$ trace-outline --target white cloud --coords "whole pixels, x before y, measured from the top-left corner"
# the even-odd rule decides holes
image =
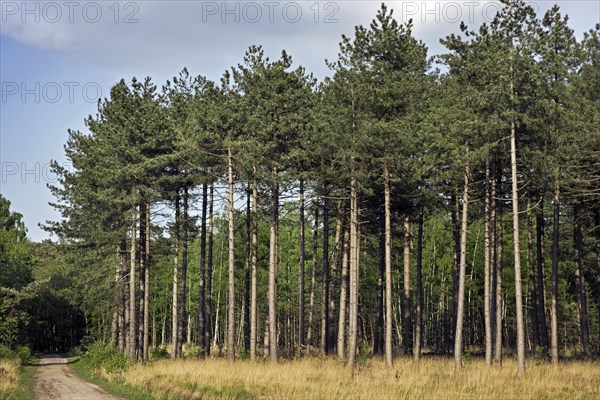
[[[251,44],[263,44],[270,55],[276,56],[284,47],[301,63],[313,69],[321,76],[326,71],[323,60],[336,57],[338,43],[342,33],[352,35],[356,24],[369,25],[381,3],[374,1],[258,2],[184,1],[136,1],[130,2],[70,2],[33,2],[24,10],[22,2],[2,2],[2,33],[20,42],[46,49],[56,50],[80,66],[91,65],[117,71],[145,71],[171,75],[184,65],[197,66],[202,74],[213,75],[242,59],[244,50]],[[391,1],[388,5],[400,21],[413,18],[415,35],[429,45],[434,52],[442,51],[438,39],[458,30],[458,20],[464,20],[471,26],[476,27],[484,20],[489,20],[499,6],[497,1]],[[593,12],[586,12],[572,3],[582,3],[589,6],[592,2],[563,2],[569,11],[577,15],[571,20],[582,26],[579,30],[590,29],[595,21]],[[536,8],[546,9],[552,4],[548,2],[531,2]]]

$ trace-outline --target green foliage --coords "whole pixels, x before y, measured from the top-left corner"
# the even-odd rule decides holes
[[[13,359],[18,358],[15,352],[11,350],[8,346],[4,345],[0,345],[0,358],[5,359]]]
[[[25,302],[27,298],[25,294],[13,289],[4,288],[0,287],[0,344],[4,344],[14,346],[23,342],[27,337],[25,333],[30,320],[30,316],[26,311]]]
[[[16,353],[21,363],[21,365],[26,365],[30,364],[33,360],[33,356],[30,348],[25,346],[20,346],[22,347],[17,348]]]
[[[14,360],[18,361],[21,366],[29,365],[33,360],[33,356],[30,348],[26,346],[20,346],[13,350],[5,345],[0,345],[0,359],[5,359]]]
[[[129,366],[130,361],[125,354],[103,342],[98,341],[94,343],[89,347],[87,352],[82,357],[83,360],[90,365],[91,368],[97,371],[103,371],[110,374],[124,371]]]
[[[361,341],[358,345],[358,347],[356,357],[356,363],[361,366],[366,366],[372,354],[370,344],[365,341]]]
[[[8,288],[19,290],[28,284],[32,279],[31,273],[32,259],[27,250],[26,230],[22,219],[22,215],[10,210],[10,201],[0,194],[0,287]]]
[[[167,348],[159,346],[160,347],[155,347],[151,349],[150,350],[150,355],[149,353],[150,360],[154,361],[162,359],[166,359],[170,357],[170,354]]]

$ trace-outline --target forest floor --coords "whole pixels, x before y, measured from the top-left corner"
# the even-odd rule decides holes
[[[195,360],[166,360],[143,364],[137,364],[119,375],[118,379],[127,384],[143,390],[153,398],[188,399],[423,399],[600,399],[600,362],[565,362],[556,367],[543,360],[528,360],[526,376],[519,378],[516,373],[516,362],[512,359],[505,360],[502,366],[486,367],[481,359],[467,360],[462,371],[454,372],[452,359],[446,358],[426,358],[417,363],[407,358],[396,358],[393,368],[387,368],[382,359],[365,360],[357,368],[350,370],[342,363],[332,358],[324,359],[315,358],[275,363],[243,361],[230,362],[223,359]]]
[[[119,399],[93,383],[87,382],[76,375],[69,365],[69,361],[61,355],[44,355],[39,358],[35,380],[35,400],[42,400],[50,399],[57,400],[65,400],[69,399],[78,400],[115,400]]]

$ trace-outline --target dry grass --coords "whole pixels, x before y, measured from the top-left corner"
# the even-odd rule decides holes
[[[19,365],[18,361],[14,360],[0,359],[0,398],[4,398],[4,395],[11,392],[16,389],[19,382]]]
[[[155,398],[168,399],[178,398],[191,399],[229,398],[235,399],[473,399],[600,399],[600,362],[580,362],[564,363],[556,368],[544,362],[529,360],[527,367],[526,377],[520,378],[516,376],[516,362],[507,359],[501,367],[488,368],[479,360],[468,362],[461,373],[454,373],[451,359],[426,359],[417,364],[407,359],[397,359],[393,368],[388,369],[382,360],[374,359],[352,371],[343,364],[332,359],[309,359],[276,363],[241,361],[231,362],[221,359],[204,360],[166,360],[144,365],[136,365],[121,376],[131,385],[145,387]]]

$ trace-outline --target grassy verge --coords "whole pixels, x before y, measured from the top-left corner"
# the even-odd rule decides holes
[[[24,346],[14,351],[5,346],[0,346],[0,399],[19,400],[28,400],[33,398],[34,380],[34,376],[36,371],[35,360],[31,355],[30,350]]]
[[[9,393],[5,393],[6,397],[3,397],[3,393],[0,393],[0,398],[5,398],[8,400],[29,400],[33,399],[34,395],[34,378],[37,370],[35,365],[29,365],[27,366],[21,367],[21,370],[18,381],[18,385],[13,391]]]
[[[110,379],[100,374],[83,359],[79,357],[70,357],[68,360],[72,369],[83,379],[89,382],[91,382],[103,388],[114,395],[125,399],[136,400],[151,400],[155,398],[144,388],[131,386],[118,376],[111,376]]]

